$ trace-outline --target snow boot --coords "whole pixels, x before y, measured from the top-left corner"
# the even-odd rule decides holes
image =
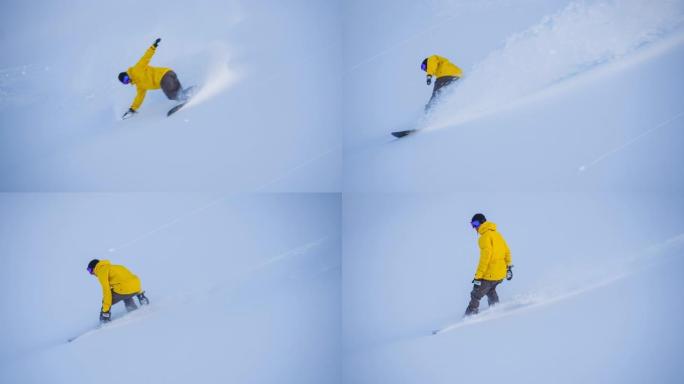
[[[189,101],[196,93],[196,88],[194,85],[187,88],[186,88],[179,92],[179,96],[178,101],[185,102]]]
[[[138,307],[132,297],[129,298],[125,299],[124,300],[125,307],[128,313],[138,309]]]

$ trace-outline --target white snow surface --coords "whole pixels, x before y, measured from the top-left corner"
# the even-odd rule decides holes
[[[684,336],[680,329],[684,316],[684,302],[677,297],[683,286],[679,275],[684,267],[684,220],[674,212],[684,212],[681,195],[672,193],[477,193],[451,194],[355,194],[345,197],[343,256],[343,301],[344,383],[442,383],[488,381],[518,383],[608,383],[679,382],[684,370],[679,362],[684,354]],[[479,255],[476,233],[467,225],[474,206],[480,207],[496,225],[511,247],[514,277],[497,287],[501,303],[489,310],[486,297],[481,302],[479,315],[463,320]]]
[[[345,31],[344,134],[343,297],[344,383],[446,383],[491,382],[522,383],[678,383],[682,376],[684,302],[677,297],[684,286],[679,275],[684,265],[684,176],[682,172],[684,135],[684,1],[401,1],[345,1],[345,17],[356,22]],[[467,222],[478,211],[496,223],[512,250],[514,279],[499,286],[500,305],[489,310],[484,297],[479,316],[463,320],[479,255],[477,236]],[[431,92],[419,67],[422,59],[433,54],[445,56],[464,69],[464,75],[426,118],[421,114]],[[413,128],[424,129],[415,135],[395,140],[389,132]]]
[[[681,72],[684,56],[684,1],[619,1],[525,2],[494,1],[481,4],[444,1],[434,15],[419,13],[403,0],[387,7],[381,22],[365,17],[362,2],[351,2],[349,18],[359,19],[355,27],[359,35],[373,31],[379,23],[389,30],[404,27],[405,40],[351,46],[348,50],[362,57],[369,46],[388,46],[386,50],[368,60],[362,60],[345,75],[345,123],[344,190],[351,192],[440,192],[473,190],[619,191],[635,189],[684,191],[684,178],[671,172],[684,161],[680,145],[684,140],[684,90]],[[429,116],[420,117],[431,92],[419,67],[421,58],[433,54],[445,56],[464,69],[464,76],[441,99]],[[417,134],[396,141],[389,132],[415,128],[424,129]],[[361,92],[381,77],[371,92]],[[498,32],[498,41],[489,36]]]
[[[0,191],[0,233],[0,289],[5,292],[0,333],[0,383],[431,383],[490,382],[523,383],[678,383],[684,375],[684,305],[680,273],[684,268],[684,75],[684,0],[293,0],[168,2],[164,1],[4,3],[0,22],[0,80]],[[512,250],[515,277],[499,286],[500,306],[489,308],[483,298],[480,316],[462,320],[478,258],[477,237],[467,221],[478,211],[497,224]],[[173,67],[184,85],[201,84],[201,93],[174,117],[164,115],[174,105],[159,92],[150,92],[137,117],[120,121],[135,93],[116,81],[116,74],[134,63],[157,36],[163,39],[151,64]],[[140,276],[152,304],[126,316],[120,303],[112,309],[116,322],[95,332],[100,302],[100,286],[84,269],[91,257],[124,264]],[[464,69],[464,75],[427,117],[422,110],[431,93],[419,63],[432,53],[445,56]],[[396,141],[389,132],[418,127],[421,132]]]
[[[5,191],[83,192],[192,191],[233,191],[334,192],[341,188],[341,147],[340,90],[339,63],[341,31],[336,2],[302,0],[249,2],[240,0],[183,2],[154,0],[141,3],[133,0],[96,2],[77,0],[62,2],[43,1],[37,4],[14,1],[5,2],[0,20],[0,45],[4,54],[0,58],[0,188]],[[166,112],[178,103],[167,99],[161,90],[150,91],[135,118],[120,120],[135,97],[135,87],[121,84],[116,75],[134,65],[157,37],[163,38],[150,65],[173,68],[183,86],[201,85],[201,94],[179,113],[167,119]]]
[[[0,272],[0,288],[9,293],[4,300],[0,338],[0,383],[179,383],[198,382],[303,383],[340,382],[340,197],[336,194],[233,195],[144,193],[140,194],[5,194],[0,197],[3,268]],[[139,277],[151,304],[127,315],[121,302],[112,306],[113,323],[96,331],[101,303],[101,284],[84,270],[92,257],[124,265]],[[82,334],[70,344],[66,340]]]

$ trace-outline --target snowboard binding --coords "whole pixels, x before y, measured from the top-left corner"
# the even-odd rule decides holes
[[[149,301],[147,297],[145,296],[144,291],[136,295],[141,306],[144,305],[149,305]]]

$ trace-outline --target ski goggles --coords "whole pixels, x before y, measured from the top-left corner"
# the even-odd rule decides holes
[[[124,75],[122,81],[125,84],[129,84],[130,82],[130,77],[128,75]]]
[[[89,274],[93,274],[93,268],[88,267],[87,270]]]
[[[482,224],[477,220],[473,220],[471,223],[472,228],[477,229]]]
[[[422,63],[421,65],[421,69],[424,71],[426,71],[427,67],[427,64],[426,63]]]

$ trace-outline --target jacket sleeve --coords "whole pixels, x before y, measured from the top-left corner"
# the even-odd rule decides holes
[[[475,279],[483,279],[492,255],[492,245],[489,236],[485,235],[479,238],[480,257],[478,265],[475,276]]]
[[[106,273],[101,275],[98,275],[98,279],[102,287],[103,294],[102,305],[102,311],[107,312],[110,310],[112,301],[111,286],[110,288],[109,279]]]
[[[143,102],[146,95],[146,90],[139,87],[137,87],[137,91],[136,96],[130,108],[134,110],[136,112]]]
[[[150,61],[156,50],[155,46],[150,46],[145,53],[141,58],[136,64],[135,66],[138,67],[144,67],[149,65]]]
[[[505,249],[505,253],[504,256],[506,265],[507,267],[511,265],[512,263],[511,253],[509,248],[505,240],[503,239],[502,238]]]
[[[429,75],[436,76],[437,69],[439,60],[437,56],[433,55],[428,58],[427,65],[426,73]]]

